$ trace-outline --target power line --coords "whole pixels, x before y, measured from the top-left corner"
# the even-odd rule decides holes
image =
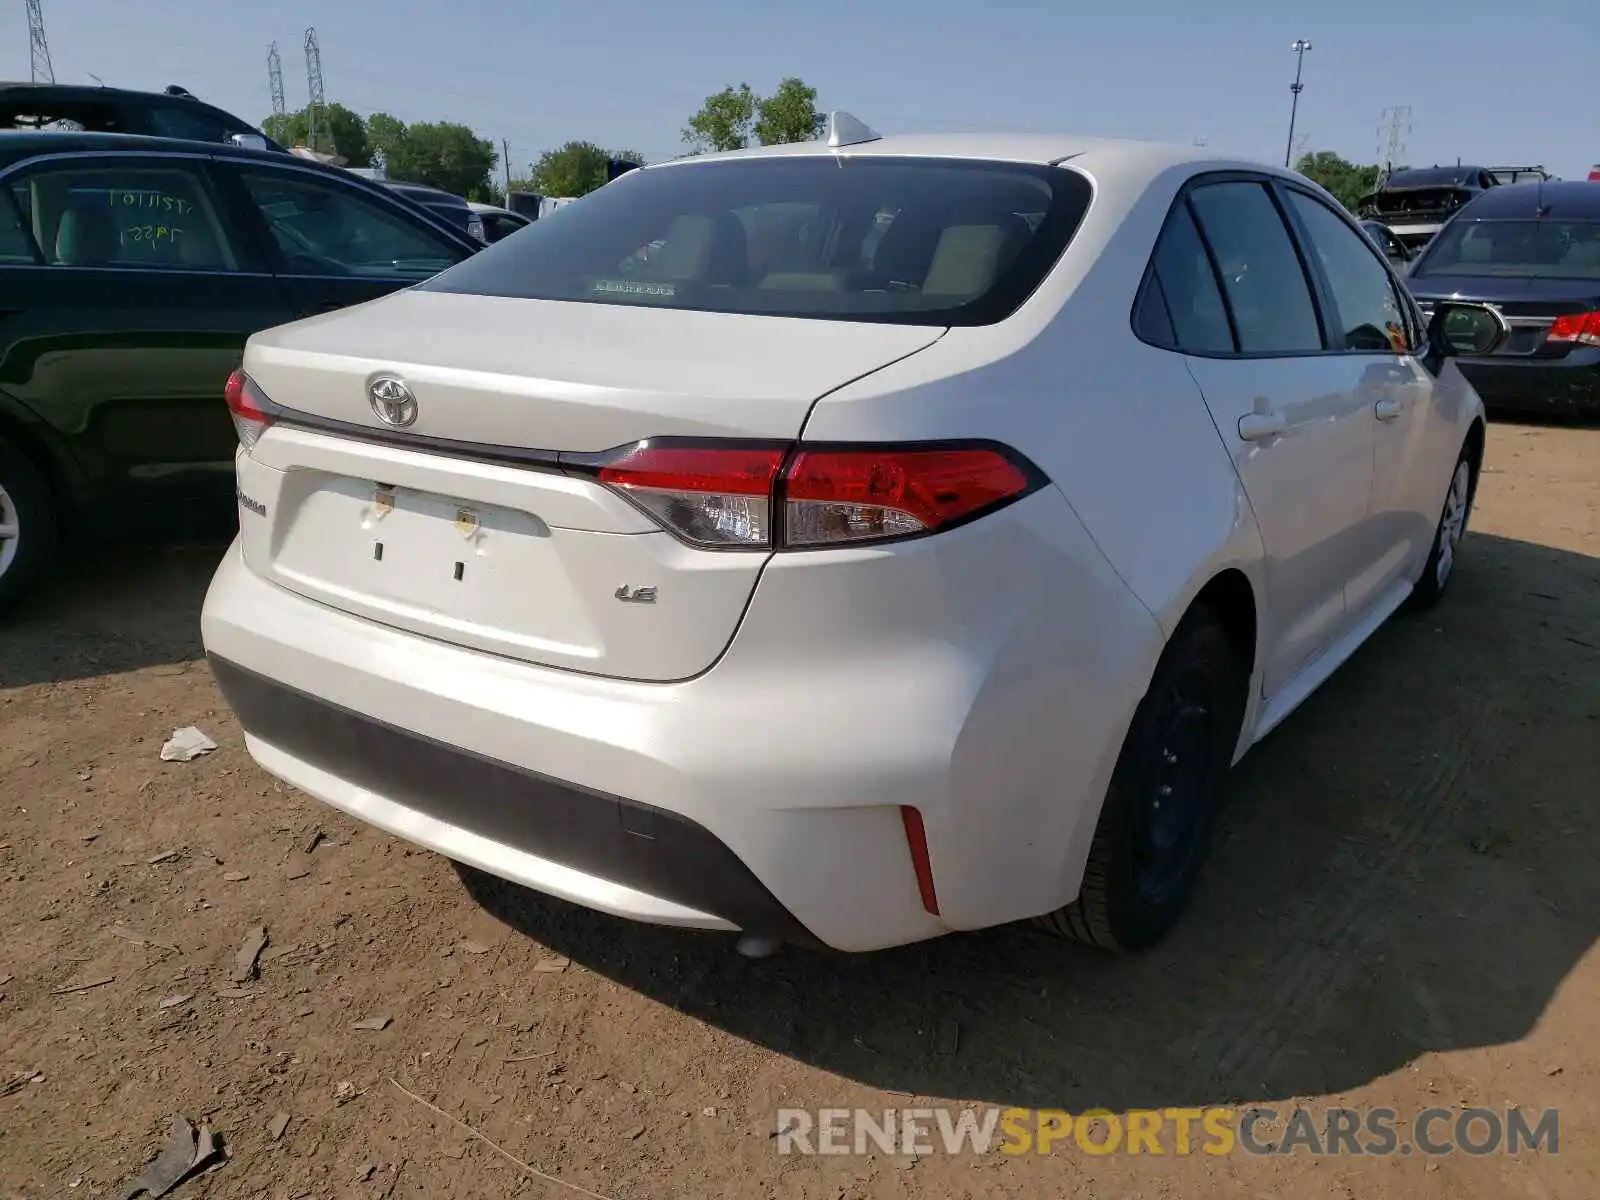
[[[25,0],[30,39],[31,79],[33,83],[54,83],[55,79],[43,21],[41,0]]]
[[[282,71],[281,57],[277,43],[273,42],[269,47],[268,60],[269,81],[273,115],[280,117],[286,116],[286,104]]]

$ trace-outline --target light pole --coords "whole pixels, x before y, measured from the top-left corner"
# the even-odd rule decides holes
[[[1304,54],[1313,48],[1311,41],[1304,39],[1297,39],[1291,46],[1291,51],[1297,54],[1297,64],[1295,80],[1291,85],[1292,99],[1288,141],[1286,147],[1285,168],[1289,168],[1291,164],[1298,99],[1303,89],[1302,76]]]

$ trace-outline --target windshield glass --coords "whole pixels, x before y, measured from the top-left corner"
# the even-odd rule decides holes
[[[1385,184],[1388,188],[1443,187],[1462,185],[1470,181],[1474,173],[1469,170],[1458,168],[1423,168],[1397,170],[1391,174]]]
[[[1438,233],[1412,274],[1416,277],[1432,275],[1480,276],[1534,276],[1571,279],[1600,279],[1600,221],[1505,220],[1456,223]]]
[[[1087,211],[1091,187],[1083,175],[1063,168],[950,160],[817,156],[675,164],[631,172],[431,280],[423,289],[446,292],[737,313],[934,325],[985,324],[1001,320],[1023,302],[1057,260]]]

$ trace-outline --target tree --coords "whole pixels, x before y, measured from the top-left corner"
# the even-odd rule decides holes
[[[808,141],[820,136],[826,118],[816,110],[817,91],[796,77],[787,77],[781,81],[774,94],[757,102],[754,132],[762,145],[770,145]]]
[[[366,124],[358,114],[340,104],[330,103],[324,107],[323,118],[325,123],[319,134],[319,145],[311,148],[326,153],[331,152],[344,159],[347,166],[366,167],[371,164],[372,148]],[[304,108],[281,117],[275,114],[262,122],[261,129],[274,141],[285,146],[306,145],[309,132],[309,109]]]
[[[1295,165],[1295,169],[1323,187],[1351,212],[1355,212],[1361,198],[1375,190],[1381,170],[1377,165],[1361,166],[1348,161],[1332,151],[1319,151],[1303,155]]]
[[[556,150],[544,152],[534,166],[527,186],[534,192],[555,197],[579,197],[607,183],[607,165],[611,159],[624,159],[642,164],[642,157],[630,151],[604,149],[593,142],[574,140]]]
[[[721,151],[743,149],[749,145],[757,107],[757,97],[748,84],[742,83],[734,87],[729,87],[708,97],[699,111],[689,121],[683,132],[683,140],[697,152],[706,150]]]
[[[379,112],[371,115],[366,122],[369,142],[375,158],[381,155],[386,162],[403,141],[406,131],[405,123],[387,113]]]
[[[377,113],[368,120],[367,131],[372,148],[381,154],[387,174],[391,179],[428,185],[465,197],[479,192],[491,184],[490,175],[497,158],[493,144],[486,139],[477,137],[469,127],[452,123],[420,123],[409,125],[386,113]]]

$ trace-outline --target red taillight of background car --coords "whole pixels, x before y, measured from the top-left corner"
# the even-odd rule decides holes
[[[259,438],[272,423],[271,404],[257,386],[242,369],[235,369],[226,383],[224,397],[240,441],[247,452],[252,450]]]
[[[1596,164],[1591,169],[1587,177],[1588,181],[1595,182],[1600,182],[1600,164]]]
[[[713,548],[817,548],[888,541],[924,535],[972,520],[1035,490],[1043,480],[1038,470],[1005,447],[987,443],[825,447],[704,443],[684,444],[642,442],[603,460],[596,473],[600,481],[620,491],[667,529],[691,544]]]
[[[1556,319],[1548,331],[1547,342],[1573,344],[1600,347],[1600,310],[1583,313],[1568,314]]]

